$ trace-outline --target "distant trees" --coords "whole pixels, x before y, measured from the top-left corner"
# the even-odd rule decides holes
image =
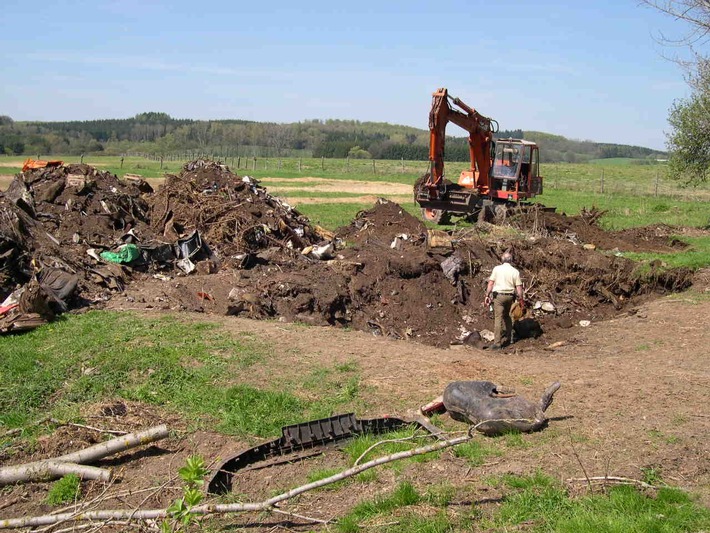
[[[132,152],[150,153],[164,158],[172,154],[204,154],[222,158],[239,156],[246,157],[273,157],[306,156],[333,158],[366,158],[423,161],[428,159],[429,131],[410,127],[381,123],[339,120],[309,120],[292,124],[260,123],[242,120],[221,120],[201,121],[171,118],[167,113],[145,112],[132,118],[63,122],[18,122],[7,116],[0,116],[0,154],[73,155],[101,152],[114,155]],[[509,130],[499,132],[498,138],[528,138],[539,143],[543,162],[579,162],[602,157],[645,157],[654,152],[645,148],[577,141],[545,133]],[[466,137],[447,137],[445,155],[446,161],[470,161],[469,148]]]
[[[687,24],[688,31],[679,38],[672,38],[666,35],[661,35],[660,42],[676,46],[683,45],[689,49],[694,59],[689,61],[675,60],[688,71],[687,80],[692,90],[690,97],[676,101],[671,108],[668,119],[673,131],[668,136],[667,145],[670,151],[669,168],[671,175],[689,185],[693,185],[707,181],[710,176],[710,58],[700,50],[710,41],[710,0],[642,0],[643,3]]]

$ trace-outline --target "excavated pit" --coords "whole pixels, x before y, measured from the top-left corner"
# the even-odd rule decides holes
[[[202,160],[187,164],[179,175],[169,177],[156,193],[142,180],[125,180],[82,164],[19,173],[0,201],[0,297],[4,298],[48,269],[58,269],[78,277],[77,289],[65,302],[70,309],[169,309],[296,321],[315,325],[347,326],[379,335],[442,346],[480,338],[474,333],[492,327],[492,317],[481,304],[488,275],[505,249],[513,249],[526,286],[527,316],[518,323],[521,337],[536,337],[542,330],[550,340],[556,331],[618,315],[644,299],[689,287],[693,279],[690,270],[652,268],[641,277],[635,263],[619,255],[625,251],[672,251],[683,245],[671,237],[678,229],[661,225],[609,233],[597,226],[598,212],[590,211],[576,218],[532,209],[509,218],[507,223],[516,230],[504,234],[491,227],[462,230],[452,235],[432,234],[415,218],[394,203],[381,200],[333,234],[312,225],[309,220],[261,187],[256,180],[236,176],[224,165]],[[123,265],[101,259],[100,252],[117,251],[122,244],[137,247],[139,258]]]

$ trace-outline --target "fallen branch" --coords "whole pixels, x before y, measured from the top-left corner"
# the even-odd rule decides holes
[[[402,459],[433,452],[464,443],[472,439],[472,435],[476,426],[472,426],[467,435],[448,440],[439,441],[430,445],[381,457],[331,476],[290,490],[286,492],[261,502],[249,503],[219,504],[209,504],[193,507],[189,512],[194,515],[201,515],[231,513],[238,512],[271,510],[280,502],[287,500],[305,492],[337,482],[377,466]],[[60,522],[92,520],[96,521],[119,520],[147,520],[165,518],[169,516],[167,509],[151,509],[149,510],[107,510],[85,511],[78,513],[68,513],[0,520],[0,529],[20,528],[55,524]]]
[[[98,432],[116,435],[125,435],[129,432],[124,431],[104,429],[92,426],[69,422],[63,422],[59,420],[54,418],[50,418],[49,422],[58,426],[67,426],[80,428]]]
[[[594,482],[618,484],[635,485],[647,489],[652,489],[656,490],[660,488],[637,479],[615,476],[594,476],[596,477],[580,478],[570,478],[565,481],[569,483],[583,482],[588,483]]]
[[[51,459],[0,468],[0,486],[23,481],[28,481],[54,479],[73,472],[83,479],[97,479],[108,482],[112,476],[112,471],[84,465],[118,452],[123,451],[164,438],[168,435],[167,425],[160,425],[144,431],[126,435],[90,447],[82,450]]]
[[[57,460],[51,459],[36,462],[13,466],[5,467],[0,470],[0,485],[6,485],[22,481],[55,479],[68,474],[76,474],[83,480],[94,480],[109,481],[112,477],[112,471],[105,469]]]
[[[85,449],[58,457],[57,460],[80,463],[90,463],[113,454],[162,439],[168,436],[168,431],[167,426],[163,424],[146,430],[121,436],[116,438],[90,447]]]

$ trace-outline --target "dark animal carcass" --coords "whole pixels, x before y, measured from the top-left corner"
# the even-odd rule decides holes
[[[444,392],[443,399],[444,405],[451,416],[456,420],[477,425],[477,430],[489,436],[498,435],[515,430],[525,432],[538,430],[546,425],[547,419],[544,413],[553,401],[553,396],[560,386],[560,382],[555,382],[547,388],[539,401],[531,402],[516,394],[507,394],[494,383],[486,381],[461,381],[449,383]]]

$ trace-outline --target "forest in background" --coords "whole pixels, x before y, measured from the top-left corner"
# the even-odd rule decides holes
[[[95,154],[118,155],[139,152],[164,157],[174,154],[192,155],[205,154],[221,157],[305,157],[428,160],[429,131],[417,128],[378,122],[363,122],[354,120],[316,119],[286,124],[268,123],[239,120],[209,120],[176,119],[165,113],[146,112],[127,119],[116,119],[58,122],[19,122],[7,116],[0,116],[0,154],[37,156]],[[575,163],[608,158],[632,158],[649,162],[666,157],[666,153],[638,146],[567,139],[562,136],[533,131],[511,130],[498,132],[497,138],[524,138],[539,143],[542,162],[566,162]],[[466,137],[447,137],[446,158],[450,161],[468,161],[469,155]]]

